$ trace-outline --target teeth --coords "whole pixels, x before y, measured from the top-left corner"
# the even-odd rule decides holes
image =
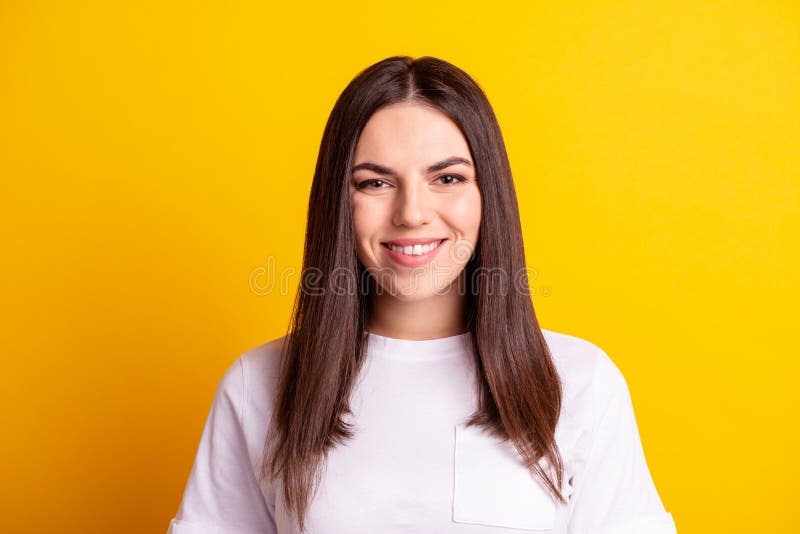
[[[388,245],[392,251],[402,254],[412,256],[416,256],[426,254],[440,245],[442,241],[440,240],[429,244],[421,245],[419,244],[411,246],[399,247],[391,245]]]

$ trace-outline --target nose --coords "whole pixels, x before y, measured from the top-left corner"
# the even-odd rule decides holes
[[[393,217],[393,223],[398,226],[417,226],[429,223],[433,216],[433,201],[431,194],[423,180],[418,180],[415,185],[408,185],[402,188],[396,198]]]

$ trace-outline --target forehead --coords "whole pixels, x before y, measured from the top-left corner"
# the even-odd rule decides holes
[[[356,147],[355,158],[356,164],[366,161],[398,167],[405,165],[421,166],[452,156],[461,156],[471,161],[468,144],[460,129],[451,119],[441,112],[423,104],[403,102],[394,104],[381,108],[370,117],[362,132]]]

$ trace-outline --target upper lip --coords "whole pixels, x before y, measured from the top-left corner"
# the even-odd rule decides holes
[[[399,239],[388,241],[382,242],[385,244],[401,247],[427,244],[429,243],[433,243],[444,240],[446,238],[440,238],[434,237],[432,238],[411,238]]]

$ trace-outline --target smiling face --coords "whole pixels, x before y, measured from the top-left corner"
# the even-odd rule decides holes
[[[350,190],[353,227],[359,259],[385,293],[402,300],[419,300],[450,291],[452,282],[462,273],[477,243],[481,217],[481,197],[468,144],[458,126],[443,113],[422,104],[403,102],[381,108],[372,115],[363,130],[356,147]]]

